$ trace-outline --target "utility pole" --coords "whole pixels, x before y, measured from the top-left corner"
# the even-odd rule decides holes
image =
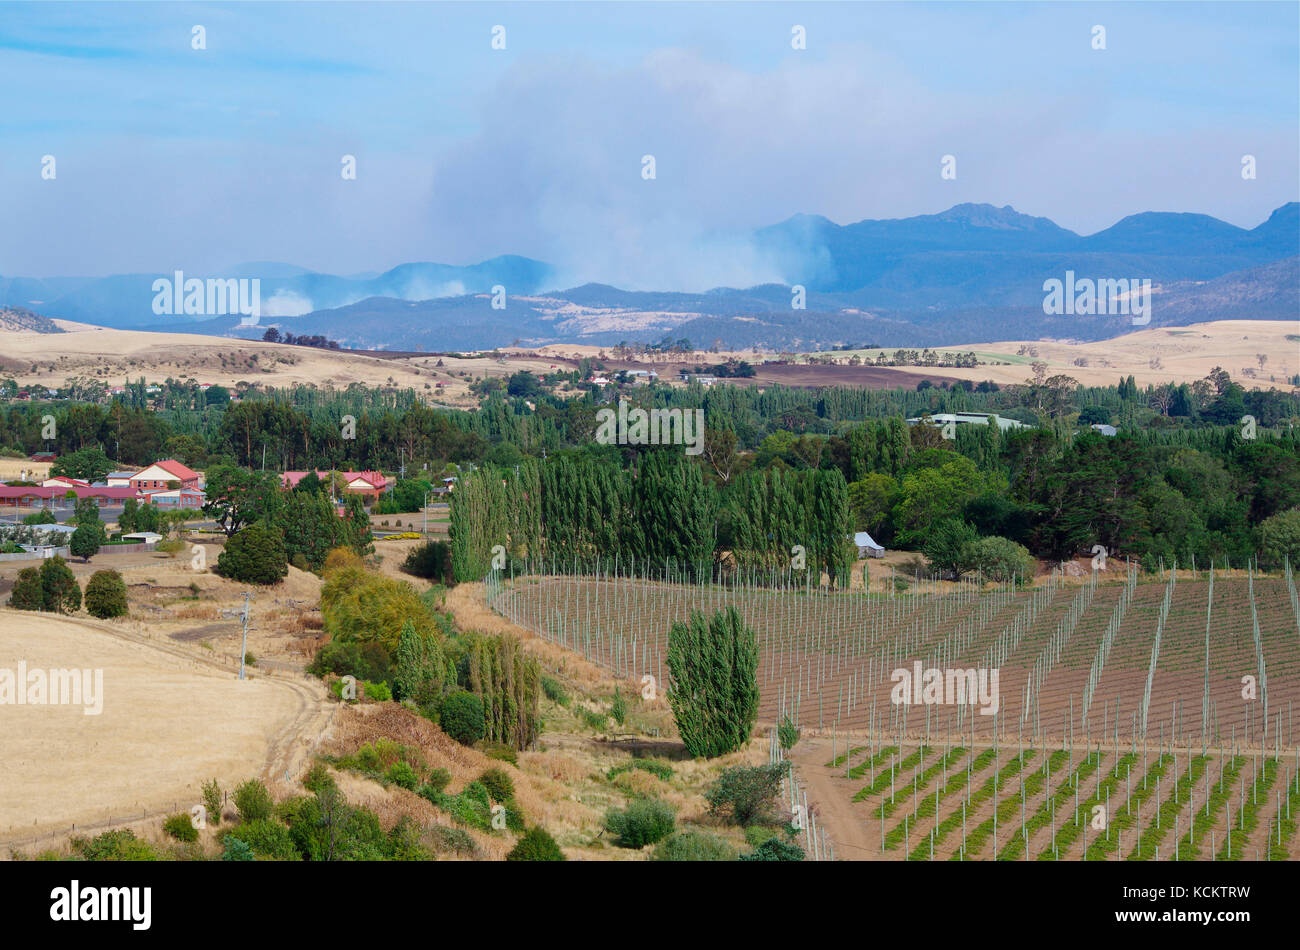
[[[424,499],[423,510],[424,526],[422,534],[427,535],[428,531],[428,504],[429,492],[424,492]]]
[[[222,610],[223,616],[240,616],[242,623],[242,635],[240,669],[238,677],[241,681],[246,679],[245,670],[245,662],[247,650],[247,639],[251,593],[245,590],[242,594],[244,601],[243,610]]]

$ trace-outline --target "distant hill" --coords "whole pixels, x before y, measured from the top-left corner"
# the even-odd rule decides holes
[[[260,277],[262,313],[259,327],[240,327],[238,317],[159,318],[151,311],[153,275],[120,275],[104,278],[0,279],[0,305],[39,306],[48,315],[111,327],[153,328],[258,338],[270,323],[297,334],[320,334],[350,347],[372,349],[482,349],[511,344],[653,342],[667,336],[729,347],[813,348],[846,344],[921,346],[959,339],[973,342],[1050,337],[1097,340],[1131,331],[1127,316],[1049,316],[1043,313],[1044,281],[1066,277],[1151,280],[1153,294],[1152,327],[1222,319],[1300,319],[1300,203],[1282,205],[1258,226],[1247,230],[1202,214],[1143,212],[1087,237],[1007,206],[959,204],[941,213],[840,225],[822,216],[799,215],[753,233],[752,246],[782,278],[782,283],[699,292],[626,290],[596,282],[565,290],[549,289],[555,273],[548,263],[507,255],[472,265],[405,263],[378,275],[334,276],[275,262],[243,264],[220,276]],[[490,294],[497,284],[507,289],[506,310],[493,309]],[[792,309],[793,285],[805,287],[805,309]]]
[[[23,308],[7,306],[0,306],[0,331],[15,332],[32,332],[50,334],[66,332],[49,318]]]

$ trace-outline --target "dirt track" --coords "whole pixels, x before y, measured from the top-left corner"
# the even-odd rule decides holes
[[[264,675],[240,683],[231,667],[188,648],[97,621],[3,610],[0,619],[0,668],[13,670],[23,660],[29,668],[102,669],[103,707],[100,715],[85,715],[81,706],[1,705],[0,753],[7,766],[7,778],[0,790],[0,842],[15,844],[59,834],[75,824],[82,830],[154,816],[193,806],[202,781],[216,776],[227,791],[244,779],[258,775],[273,783],[297,774],[331,721],[334,707],[326,702],[321,687],[297,676]]]

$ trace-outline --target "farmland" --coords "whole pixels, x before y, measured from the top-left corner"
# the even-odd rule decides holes
[[[904,592],[833,592],[795,585],[692,581],[668,574],[537,574],[488,580],[487,600],[496,613],[631,680],[662,687],[668,626],[695,611],[735,606],[754,630],[759,644],[760,729],[789,718],[809,735],[793,757],[841,857],[919,859],[934,859],[1099,860],[1293,858],[1298,854],[1292,807],[1300,802],[1294,708],[1300,698],[1300,608],[1291,571],[1265,575],[1246,570],[1180,570],[1145,576],[1112,562],[1110,571],[1076,579],[1056,571],[1031,588],[926,581]],[[897,669],[912,677],[917,662],[922,669],[998,671],[994,703],[950,702],[894,702]]]

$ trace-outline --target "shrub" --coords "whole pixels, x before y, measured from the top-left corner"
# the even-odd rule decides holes
[[[439,825],[433,825],[427,830],[430,842],[435,851],[472,856],[477,853],[477,847],[472,836],[463,829]]]
[[[750,853],[739,857],[740,861],[804,861],[804,853],[802,849],[795,845],[783,842],[776,837],[772,837],[765,841]]]
[[[625,723],[627,712],[627,704],[618,687],[616,687],[613,699],[611,703],[611,709],[610,714],[615,721],[621,726]]]
[[[459,691],[451,694],[444,698],[439,713],[440,726],[447,735],[463,745],[471,745],[481,739],[484,733],[484,714],[483,705],[478,696],[466,691]]]
[[[604,730],[608,724],[608,715],[604,713],[590,710],[584,707],[579,710],[581,717],[589,728],[596,730]]]
[[[968,544],[964,556],[969,569],[979,571],[987,579],[1002,582],[1017,578],[1022,582],[1031,581],[1034,576],[1036,562],[1025,547],[1004,537],[991,536],[978,539]]]
[[[693,757],[716,757],[738,749],[748,740],[757,715],[759,694],[757,682],[758,651],[754,631],[746,626],[738,609],[729,607],[708,618],[701,612],[693,612],[688,623],[675,622],[670,629],[667,658],[672,684],[669,701],[687,752]]]
[[[198,840],[199,834],[188,814],[180,813],[168,817],[163,824],[163,831],[172,838],[182,842],[192,842]]]
[[[450,772],[447,769],[439,767],[431,770],[426,783],[421,789],[420,794],[427,798],[424,789],[427,788],[436,793],[442,793],[450,782],[452,777]]]
[[[402,788],[414,791],[419,783],[418,776],[413,767],[404,761],[400,761],[391,764],[385,773],[385,778],[390,782]]]
[[[408,815],[403,814],[388,832],[388,858],[394,861],[420,861],[429,860],[432,856],[422,844],[420,829]]]
[[[86,609],[92,616],[102,619],[124,616],[128,613],[127,590],[121,574],[114,570],[101,570],[95,572],[87,583],[84,599]]]
[[[377,682],[365,681],[363,687],[366,698],[376,702],[389,701],[393,700],[392,693],[390,688],[386,682]]]
[[[61,613],[75,613],[81,606],[81,590],[71,570],[62,557],[57,555],[44,561],[39,571],[42,593],[42,610]]]
[[[38,569],[29,567],[20,570],[11,593],[8,606],[21,610],[38,611],[43,609],[44,598],[40,575]]]
[[[504,803],[513,800],[515,790],[513,780],[504,770],[497,768],[489,768],[479,776],[478,782],[485,787],[492,801]]]
[[[248,844],[235,837],[227,837],[224,842],[224,848],[221,861],[254,861],[255,857],[251,848]]]
[[[227,840],[233,837],[248,845],[257,857],[275,860],[301,861],[301,856],[294,843],[289,828],[279,821],[271,818],[265,818],[243,823],[226,834]]]
[[[684,831],[675,833],[658,844],[652,855],[652,860],[661,861],[732,861],[737,859],[737,852],[730,844],[717,836],[706,832],[694,831]]]
[[[218,559],[215,570],[218,575],[237,581],[267,585],[277,583],[288,574],[287,557],[283,539],[278,530],[267,527],[260,523],[253,523],[239,530],[228,539]]]
[[[1258,548],[1260,565],[1269,570],[1281,568],[1288,560],[1294,569],[1300,569],[1300,507],[1277,513],[1261,522],[1257,530]]]
[[[506,857],[506,861],[562,861],[567,860],[552,836],[543,827],[535,826],[524,833]]]
[[[311,566],[305,555],[300,551],[294,553],[289,562],[294,568],[300,571],[307,572],[311,572]]]
[[[751,824],[770,820],[786,767],[779,764],[752,767],[738,766],[726,769],[706,791],[705,796],[711,814],[728,819],[733,823],[747,826]]]
[[[782,719],[778,727],[778,740],[783,750],[790,751],[799,740],[801,731],[788,716]]]
[[[675,813],[671,806],[656,799],[640,799],[631,802],[625,810],[610,810],[605,817],[605,829],[615,836],[617,845],[627,848],[638,848],[655,843],[672,833],[675,825]]]
[[[92,839],[74,838],[71,843],[73,849],[88,861],[155,861],[159,858],[152,845],[140,839],[129,829],[118,829],[103,833]]]
[[[454,585],[454,576],[452,570],[451,551],[449,543],[445,541],[429,541],[416,547],[407,555],[400,568],[404,572],[414,576],[439,582],[449,587]]]
[[[237,787],[234,796],[234,802],[241,821],[249,822],[272,817],[274,804],[269,792],[263,783],[254,778]]]
[[[544,695],[550,700],[561,706],[567,707],[570,702],[570,698],[567,692],[559,681],[549,676],[543,676],[541,679],[541,684]]]
[[[222,796],[219,784],[215,778],[201,786],[201,795],[206,813],[206,820],[214,826],[220,825],[222,814]]]

